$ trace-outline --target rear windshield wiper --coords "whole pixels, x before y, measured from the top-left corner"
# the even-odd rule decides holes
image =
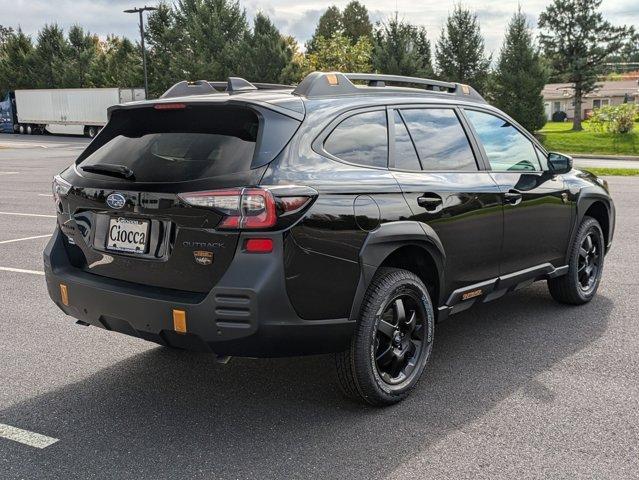
[[[134,180],[134,174],[132,170],[128,167],[124,165],[112,164],[105,164],[96,164],[84,165],[80,166],[83,171],[111,176],[119,177],[127,179]]]

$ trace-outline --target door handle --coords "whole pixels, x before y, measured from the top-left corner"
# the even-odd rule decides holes
[[[523,197],[522,193],[519,192],[515,190],[510,190],[504,194],[504,202],[510,205],[517,205],[521,202]]]
[[[430,212],[437,212],[443,208],[443,201],[441,197],[437,196],[420,196],[417,200],[418,205],[424,208]]]

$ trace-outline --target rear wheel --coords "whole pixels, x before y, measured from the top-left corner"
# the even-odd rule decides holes
[[[585,216],[580,226],[570,251],[569,270],[566,275],[548,280],[549,291],[555,300],[562,303],[577,305],[589,302],[596,294],[600,281],[604,265],[605,243],[603,233],[597,219]]]
[[[428,292],[422,281],[414,274],[409,271],[391,268],[382,268],[367,290],[350,348],[346,351],[336,355],[336,366],[341,387],[347,396],[375,406],[389,405],[403,400],[416,385],[431,354],[434,329],[434,313]]]

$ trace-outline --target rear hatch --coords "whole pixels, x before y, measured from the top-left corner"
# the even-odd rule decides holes
[[[225,216],[213,209],[189,207],[177,195],[186,192],[214,191],[257,185],[269,163],[283,148],[300,125],[298,120],[261,106],[220,104],[158,103],[114,110],[107,125],[72,166],[58,177],[54,189],[60,227],[67,238],[65,244],[73,265],[90,273],[115,279],[169,289],[207,293],[223,275],[233,258],[239,236],[238,230],[216,228]]]

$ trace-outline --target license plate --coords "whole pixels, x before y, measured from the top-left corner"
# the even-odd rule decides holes
[[[150,221],[119,217],[117,218],[110,218],[106,242],[106,248],[110,250],[131,253],[143,254],[147,251],[148,239],[148,234]]]

